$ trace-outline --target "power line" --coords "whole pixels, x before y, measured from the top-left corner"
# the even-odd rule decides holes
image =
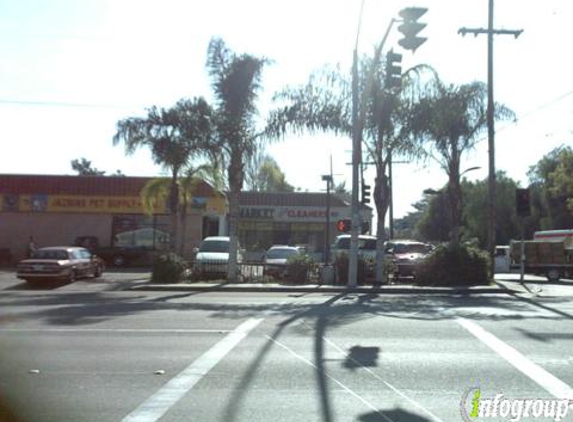
[[[567,97],[573,94],[573,90],[565,93],[548,102],[541,105],[527,112],[516,118],[514,124],[516,124],[524,119],[525,119],[540,111],[541,111],[561,101]],[[506,125],[502,126],[495,131],[496,134],[506,129],[511,127],[513,125]],[[481,138],[478,142],[486,140],[486,138]]]

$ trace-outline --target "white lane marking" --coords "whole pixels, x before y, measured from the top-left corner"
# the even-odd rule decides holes
[[[120,333],[140,333],[138,332],[147,333],[230,333],[234,330],[218,329],[144,329],[128,328],[124,329],[120,328],[86,328],[88,329],[80,328],[0,328],[0,332],[33,332],[48,333],[53,332],[57,333],[64,332],[75,332],[88,333],[93,332],[97,333],[101,332],[106,333],[111,333],[115,332]]]
[[[555,397],[561,399],[573,399],[573,389],[568,385],[527,358],[522,354],[478,325],[470,321],[463,318],[457,318],[457,322],[463,327],[521,372],[527,376]]]
[[[361,366],[361,369],[365,370],[375,378],[381,382],[391,390],[414,406],[428,415],[433,419],[438,422],[443,422],[440,418],[427,409],[419,403],[402,392],[381,377],[377,374],[373,372],[370,368]],[[330,340],[325,337],[322,337],[326,342],[340,352],[346,354],[347,352],[342,349],[336,344]]]
[[[382,418],[388,422],[395,422],[395,421],[381,413],[380,410],[367,400],[338,380],[325,370],[325,375],[333,381],[343,389],[352,395],[382,417]],[[308,365],[312,367],[316,370],[318,370],[317,366],[302,356],[297,353],[281,342],[267,335],[267,339],[268,339],[287,351],[295,357]]]
[[[251,318],[241,324],[229,334],[218,342],[206,352],[188,366],[176,376],[169,381],[162,387],[122,420],[122,422],[154,422],[158,420],[178,401],[189,391],[220,361],[242,340],[258,325],[263,321],[263,318]]]

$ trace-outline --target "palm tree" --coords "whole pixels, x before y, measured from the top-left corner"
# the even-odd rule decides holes
[[[377,259],[376,280],[380,284],[383,280],[385,220],[390,200],[388,168],[393,155],[415,155],[417,151],[414,145],[408,143],[408,138],[401,135],[402,126],[400,122],[402,101],[398,93],[385,87],[383,67],[380,62],[380,48],[376,48],[373,58],[364,58],[361,62],[358,85],[360,102],[359,133],[368,152],[368,161],[374,162],[376,170],[374,193],[374,199],[377,211]],[[326,66],[311,75],[307,84],[296,88],[288,88],[276,95],[274,100],[283,104],[271,113],[266,131],[267,137],[281,137],[288,133],[302,133],[306,131],[313,133],[325,132],[352,137],[351,90],[350,72],[342,72],[339,67]],[[420,66],[405,73],[404,80],[407,86],[416,84],[417,78],[427,67]]]
[[[452,85],[446,85],[436,76],[422,88],[422,96],[416,99],[408,109],[408,115],[405,119],[406,132],[420,145],[425,148],[425,156],[430,157],[439,163],[449,177],[445,193],[448,199],[450,227],[450,241],[453,246],[458,245],[461,233],[462,215],[462,193],[460,181],[462,155],[467,151],[475,147],[483,130],[487,128],[486,110],[487,106],[487,86],[480,82],[475,82],[458,86]],[[515,117],[513,112],[503,105],[495,104],[495,119],[507,119]]]
[[[257,113],[256,102],[261,85],[260,85],[262,69],[269,61],[265,58],[258,58],[247,54],[237,55],[229,49],[221,39],[215,38],[209,43],[208,51],[207,68],[212,81],[212,86],[216,101],[215,117],[214,122],[217,133],[214,142],[214,148],[219,148],[220,156],[219,163],[227,163],[230,248],[229,252],[228,281],[233,282],[237,280],[237,250],[238,246],[237,229],[237,224],[239,212],[239,195],[243,186],[246,160],[256,149],[258,143],[261,138],[255,131],[255,124],[254,119]]]
[[[138,148],[146,147],[150,149],[154,162],[169,171],[171,178],[169,192],[169,200],[171,216],[171,249],[175,250],[178,243],[176,238],[178,234],[178,179],[182,171],[191,161],[195,157],[204,153],[210,140],[212,124],[211,119],[212,111],[207,102],[202,98],[196,98],[192,100],[185,99],[178,102],[172,107],[168,109],[153,107],[149,109],[146,117],[131,117],[117,122],[117,131],[113,138],[113,144],[116,145],[123,141],[127,155],[133,154]]]
[[[179,220],[181,231],[177,248],[178,254],[183,255],[185,248],[185,243],[187,227],[187,220],[186,218],[189,207],[197,187],[205,178],[210,169],[209,165],[204,164],[197,167],[190,166],[185,169],[182,176],[178,178],[177,182],[178,186],[178,201],[177,205]],[[144,210],[147,214],[152,215],[160,204],[164,204],[170,199],[171,183],[170,179],[166,178],[155,178],[146,183],[139,194],[141,198]]]

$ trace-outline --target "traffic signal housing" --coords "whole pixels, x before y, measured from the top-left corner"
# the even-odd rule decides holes
[[[363,204],[367,204],[370,202],[371,186],[366,184],[362,183],[362,196],[361,203]]]
[[[386,71],[385,75],[386,83],[386,88],[391,89],[396,88],[401,90],[402,84],[402,80],[401,75],[402,71],[401,66],[402,54],[394,53],[391,49],[386,55]]]
[[[417,22],[419,18],[427,12],[428,8],[414,7],[403,8],[399,13],[403,20],[403,22],[397,29],[405,36],[397,43],[405,49],[415,52],[415,50],[427,40],[427,38],[418,36],[419,32],[426,27],[425,23]]]
[[[351,231],[351,220],[349,219],[341,219],[336,222],[336,224],[337,230],[340,232],[347,232]]]
[[[527,217],[531,215],[530,200],[530,193],[529,189],[521,189],[517,188],[516,191],[516,211],[518,216],[523,217]]]

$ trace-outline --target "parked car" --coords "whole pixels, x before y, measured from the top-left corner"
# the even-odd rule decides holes
[[[282,277],[286,276],[287,264],[289,257],[290,257],[305,253],[305,249],[299,246],[278,245],[274,245],[266,252],[263,258],[264,270],[264,275],[269,275],[278,277]]]
[[[43,280],[66,280],[73,283],[77,278],[88,277],[100,277],[105,269],[105,265],[104,261],[84,248],[78,247],[59,246],[55,247],[46,247],[40,248],[34,251],[31,258],[20,261],[17,268],[17,277],[31,283]]]
[[[434,248],[431,244],[410,240],[392,240],[385,243],[385,250],[392,255],[392,260],[395,267],[395,276],[399,278],[402,277],[414,276],[418,265],[419,265]]]
[[[227,272],[229,258],[230,238],[227,236],[214,236],[205,238],[200,245],[196,254],[193,266],[194,273],[202,276],[209,275],[217,275],[224,276]],[[242,262],[242,252],[239,244],[237,251],[237,262]]]
[[[148,265],[152,263],[153,253],[150,247],[142,246],[100,246],[99,239],[95,236],[80,236],[75,239],[74,245],[84,247],[94,254],[98,256],[106,262],[108,266],[123,267],[130,265]]]

